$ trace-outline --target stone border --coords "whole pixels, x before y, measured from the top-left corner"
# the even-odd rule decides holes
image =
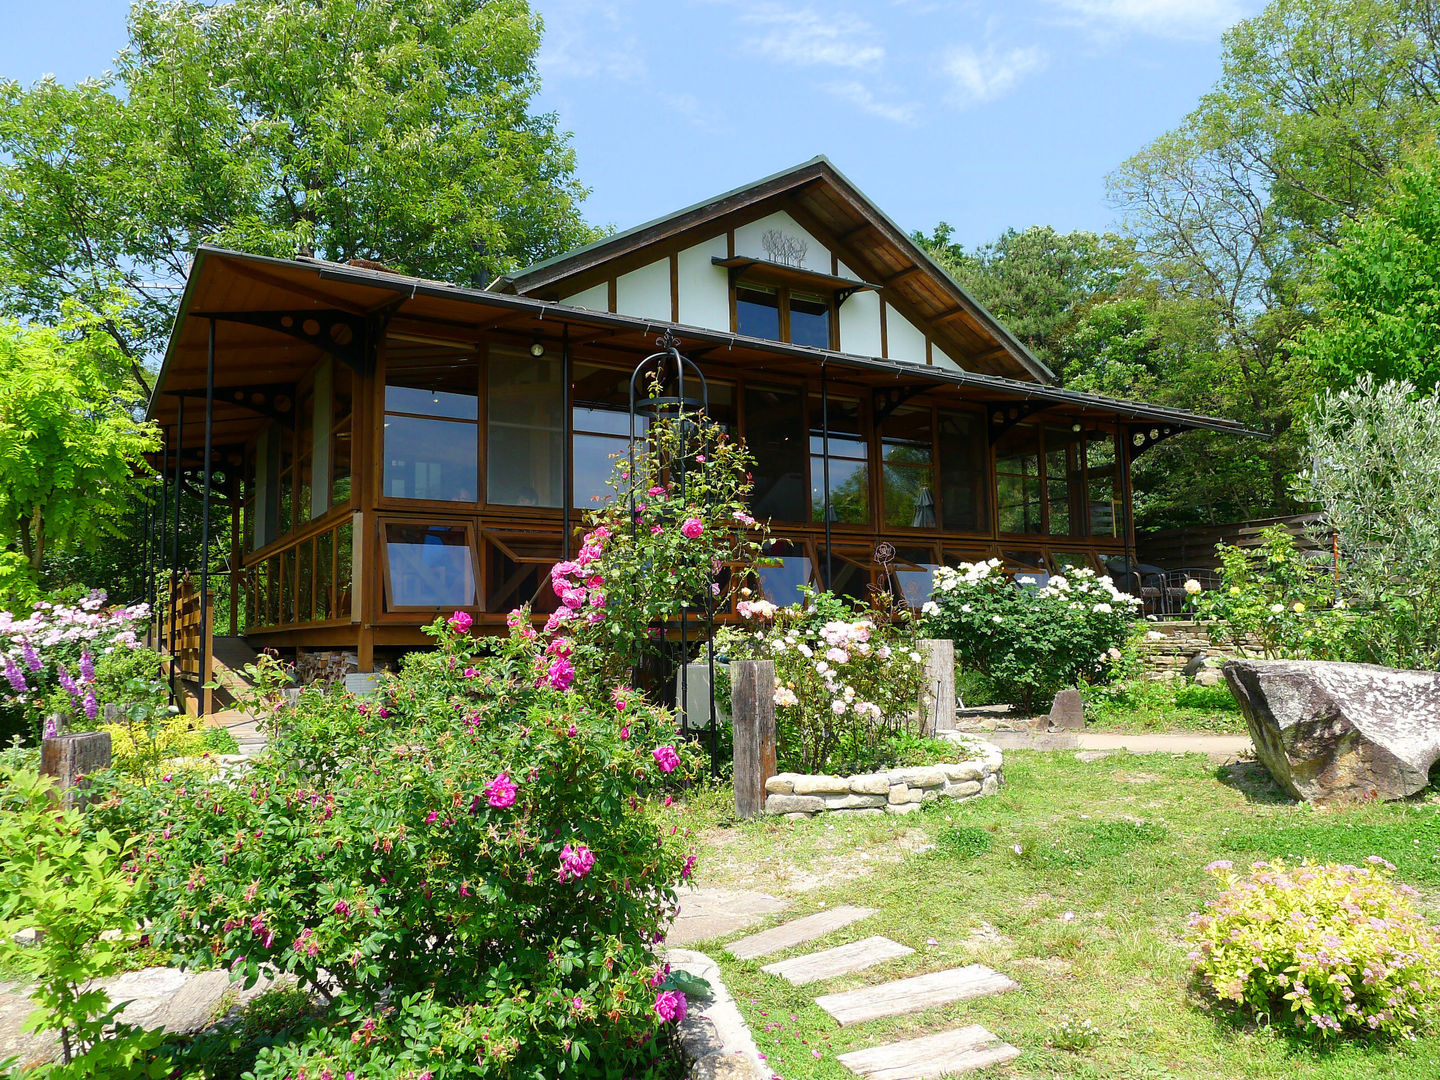
[[[943,797],[959,801],[995,793],[1003,783],[1003,762],[1000,748],[988,742],[970,741],[961,747],[972,756],[958,762],[929,766],[902,768],[845,777],[809,774],[781,773],[766,780],[764,813],[796,819],[832,812],[863,814],[909,814],[923,804]]]
[[[682,970],[709,981],[713,994],[710,998],[687,999],[687,1015],[678,1025],[678,1039],[688,1064],[687,1076],[694,1080],[757,1080],[774,1075],[765,1065],[744,1018],[725,984],[718,964],[706,954],[686,948],[668,948],[663,956],[673,969]]]

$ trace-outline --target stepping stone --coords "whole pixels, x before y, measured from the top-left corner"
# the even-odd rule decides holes
[[[853,1073],[869,1080],[928,1080],[1011,1061],[1020,1055],[1020,1051],[979,1025],[970,1025],[926,1037],[874,1047],[841,1055],[836,1059]]]
[[[911,954],[915,951],[883,936],[873,936],[859,941],[764,966],[761,971],[783,977],[794,985],[800,985],[862,970],[890,959]]]
[[[874,914],[877,909],[848,906],[841,906],[782,924],[769,930],[743,938],[726,946],[727,952],[740,959],[751,959],[778,952],[820,937]]]
[[[1010,990],[1019,987],[1014,981],[984,965],[975,964],[816,998],[816,1003],[844,1027],[873,1019],[917,1012],[961,1000]]]

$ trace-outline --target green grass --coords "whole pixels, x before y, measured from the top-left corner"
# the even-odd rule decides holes
[[[1435,1077],[1440,1035],[1433,1032],[1410,1044],[1351,1044],[1321,1051],[1233,1021],[1209,1009],[1191,987],[1182,936],[1186,916],[1202,905],[1213,888],[1203,866],[1217,857],[1299,856],[1348,862],[1376,853],[1398,864],[1400,876],[1418,886],[1431,917],[1440,919],[1440,795],[1406,803],[1321,811],[1289,803],[1254,764],[1218,769],[1198,756],[1118,755],[1085,765],[1068,753],[1009,752],[1006,756],[1007,787],[995,797],[958,804],[938,802],[904,818],[823,816],[809,821],[720,825],[721,800],[696,800],[682,816],[699,832],[701,885],[755,888],[789,896],[791,909],[746,932],[843,902],[879,908],[878,914],[803,948],[757,961],[734,961],[714,941],[698,946],[717,958],[771,1068],[788,1080],[839,1080],[850,1075],[834,1059],[843,1052],[973,1022],[982,1024],[1023,1050],[1018,1061],[974,1076],[1098,1080],[1351,1080],[1356,1077],[1419,1080]],[[822,994],[979,961],[1017,979],[1020,990],[907,1017],[840,1028],[812,1002]],[[917,952],[854,975],[798,988],[758,970],[765,962],[883,933]],[[1049,1044],[1065,1016],[1093,1023],[1100,1035],[1095,1045],[1068,1051]]]
[[[1089,730],[1134,733],[1184,732],[1230,734],[1246,734],[1245,722],[1231,693],[1224,684],[1208,687],[1180,679],[1136,679],[1108,687],[1088,687],[1083,690]]]

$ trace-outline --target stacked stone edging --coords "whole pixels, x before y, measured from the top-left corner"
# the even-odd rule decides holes
[[[995,793],[1003,783],[1002,751],[991,743],[975,742],[968,747],[976,756],[959,762],[893,769],[844,777],[811,774],[781,773],[766,780],[765,814],[804,819],[821,813],[880,814],[908,814],[918,809],[922,803],[948,798],[959,801]]]
[[[1145,667],[1145,676],[1152,679],[1173,677],[1184,673],[1195,657],[1209,657],[1221,660],[1258,654],[1259,646],[1258,638],[1247,640],[1246,647],[1238,652],[1230,645],[1218,645],[1211,639],[1207,624],[1189,620],[1168,620],[1145,624],[1145,631],[1138,644],[1138,650]]]

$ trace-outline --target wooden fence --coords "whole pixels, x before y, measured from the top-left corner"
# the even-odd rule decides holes
[[[1218,543],[1245,548],[1259,548],[1263,529],[1278,525],[1285,527],[1301,551],[1323,552],[1328,558],[1331,550],[1328,543],[1317,543],[1313,534],[1323,530],[1323,514],[1310,513],[1211,526],[1198,526],[1136,534],[1137,561],[1167,569],[1194,568],[1218,569],[1220,565],[1215,550]]]
[[[213,594],[209,613],[202,613],[200,592],[197,583],[187,574],[179,579],[174,600],[174,622],[171,622],[172,607],[170,597],[162,594],[157,603],[158,642],[162,650],[170,655],[171,668],[177,680],[176,691],[188,713],[193,703],[200,716],[209,715],[212,709],[212,691],[205,688],[213,681],[214,667],[213,621],[214,617]]]

